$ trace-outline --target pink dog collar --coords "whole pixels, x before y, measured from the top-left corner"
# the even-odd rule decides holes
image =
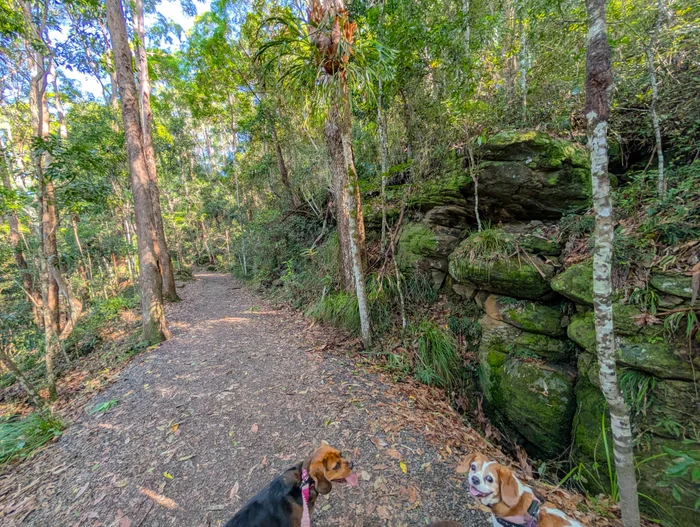
[[[301,489],[303,505],[303,510],[301,523],[301,527],[311,527],[309,509],[308,505],[309,499],[310,489],[313,483],[311,479],[307,470],[302,467],[302,480]]]

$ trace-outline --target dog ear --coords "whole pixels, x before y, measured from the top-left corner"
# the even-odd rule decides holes
[[[316,490],[321,494],[327,494],[331,492],[332,488],[332,483],[325,477],[326,468],[324,459],[313,459],[309,466],[309,475],[311,476],[315,483]]]
[[[510,468],[500,465],[496,468],[499,476],[499,481],[501,501],[505,503],[509,507],[514,507],[520,501],[521,497],[519,493],[519,486],[515,476]]]
[[[464,463],[471,469],[471,465],[476,457],[480,454],[477,453],[473,453],[469,455],[464,459]]]

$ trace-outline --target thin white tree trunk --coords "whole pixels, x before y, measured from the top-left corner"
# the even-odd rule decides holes
[[[605,14],[606,0],[586,0],[588,23],[586,92],[586,114],[588,125],[593,200],[596,222],[593,270],[593,285],[597,352],[598,356],[600,385],[610,411],[613,446],[623,526],[628,527],[639,527],[640,520],[633,450],[633,441],[629,412],[618,383],[616,365],[616,344],[614,331],[612,305],[612,279],[614,218],[608,170],[608,151],[607,136],[612,86],[611,51],[608,43]]]
[[[527,118],[527,72],[528,68],[527,45],[527,38],[525,25],[521,19],[519,23],[520,29],[520,39],[519,62],[519,75],[520,81],[521,103],[522,117],[524,123]]]
[[[470,0],[462,0],[462,5],[464,13],[464,19],[465,19],[463,32],[464,46],[465,58],[469,60],[470,52],[470,33],[471,31],[469,18],[470,16]]]
[[[357,173],[355,168],[351,140],[351,115],[349,93],[346,79],[341,76],[340,96],[342,100],[340,119],[340,125],[342,148],[347,176],[347,181],[344,194],[348,215],[349,239],[351,262],[360,319],[362,341],[365,349],[370,349],[372,344],[371,325],[365,283],[363,259],[364,226],[361,207],[359,202],[360,198]]]
[[[381,198],[382,216],[381,237],[380,248],[383,254],[385,249],[387,236],[388,226],[386,211],[386,191],[388,163],[388,147],[387,140],[386,119],[383,109],[383,84],[381,79],[379,79],[378,90],[377,115],[379,132],[380,152],[381,184]]]
[[[660,197],[664,198],[666,191],[666,184],[664,172],[664,157],[660,124],[660,120],[656,109],[659,97],[656,70],[654,60],[654,50],[658,41],[660,30],[662,17],[664,13],[663,5],[661,0],[657,0],[657,16],[654,29],[649,46],[645,49],[652,93],[652,98],[650,108],[650,113],[656,142],[655,146],[658,164],[657,191]]]

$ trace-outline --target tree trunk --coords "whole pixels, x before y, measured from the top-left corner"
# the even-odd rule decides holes
[[[44,170],[50,161],[46,153],[42,154],[32,151],[32,158],[38,181],[38,198],[40,222],[41,254],[42,300],[45,338],[45,357],[49,395],[52,400],[57,398],[55,366],[54,362],[58,352],[58,337],[60,330],[60,310],[58,285],[50,269],[57,260],[57,250],[56,233],[57,223],[53,183],[44,177]],[[48,83],[48,69],[44,52],[45,48],[28,43],[27,48],[33,50],[28,56],[31,73],[30,84],[30,110],[32,118],[32,129],[34,137],[45,140],[49,134],[50,117],[46,95],[46,90]],[[44,9],[36,19],[32,13],[32,7],[29,2],[23,2],[23,11],[25,22],[33,41],[45,43],[45,35],[48,12]]]
[[[462,4],[464,15],[464,25],[463,34],[464,46],[465,58],[468,60],[470,56],[470,35],[471,31],[470,24],[470,0],[462,0]]]
[[[291,198],[293,207],[296,208],[299,206],[299,199],[294,192],[289,181],[287,167],[284,158],[280,142],[277,134],[276,125],[273,119],[270,119],[270,131],[273,139],[277,161],[282,183],[289,194]]]
[[[59,89],[58,88],[58,81],[56,72],[55,67],[52,67],[52,82],[54,89],[54,102],[59,119],[59,134],[60,138],[64,140],[67,139],[67,127],[65,113]]]
[[[657,0],[657,16],[654,29],[649,46],[645,49],[652,93],[652,98],[650,106],[650,112],[652,124],[655,136],[655,146],[657,157],[658,166],[657,187],[658,195],[663,198],[666,192],[666,182],[664,174],[664,157],[659,116],[656,110],[659,97],[656,70],[654,60],[654,51],[658,41],[663,13],[663,7],[661,0]]]
[[[348,185],[348,175],[346,170],[340,129],[339,124],[338,109],[336,105],[331,105],[324,129],[328,150],[332,179],[333,192],[335,203],[337,227],[339,239],[339,259],[341,275],[341,285],[344,290],[351,291],[354,287],[354,281],[352,267],[352,258],[350,252],[349,214],[345,197],[345,190]]]
[[[215,265],[215,260],[211,252],[210,247],[208,241],[208,236],[206,226],[203,218],[201,221],[202,233],[202,237],[203,245],[207,254],[208,260],[210,265]]]
[[[144,154],[137,95],[132,64],[132,56],[129,46],[123,9],[120,0],[106,0],[107,22],[112,44],[122,110],[122,114],[130,171],[130,179],[136,217],[143,327],[143,339],[149,343],[156,343],[170,337],[166,322],[162,294],[162,282],[155,248],[157,241],[152,204],[149,188],[149,175]]]
[[[138,39],[137,54],[137,64],[139,84],[140,115],[144,155],[148,172],[150,194],[157,240],[157,245],[156,249],[163,281],[163,295],[167,301],[179,301],[175,283],[173,267],[164,230],[160,200],[160,194],[158,184],[156,162],[152,137],[152,112],[150,102],[150,81],[149,77],[145,38],[146,39],[143,0],[135,0],[135,11],[134,15],[135,28]]]
[[[519,21],[520,31],[519,67],[520,90],[521,94],[521,102],[522,120],[525,124],[527,120],[527,72],[528,68],[527,45],[527,38],[525,25],[522,20]]]
[[[608,172],[608,152],[607,135],[613,77],[606,25],[606,0],[586,0],[588,16],[588,28],[586,82],[586,111],[588,129],[594,209],[596,220],[593,279],[596,340],[601,388],[609,407],[614,445],[613,444],[623,526],[628,527],[639,527],[640,520],[633,450],[633,441],[629,412],[618,383],[616,365],[616,345],[613,322],[612,299],[612,277],[614,217],[610,193],[610,180]]]
[[[0,361],[14,376],[29,397],[33,405],[37,408],[43,406],[43,401],[39,393],[35,387],[26,377],[17,366],[10,356],[9,351],[4,344],[0,342]]]
[[[339,124],[347,182],[344,192],[344,198],[348,214],[349,240],[350,244],[349,251],[351,259],[355,290],[357,296],[361,327],[361,334],[364,348],[369,349],[372,344],[372,339],[369,309],[365,287],[366,252],[365,247],[365,234],[358,178],[354,162],[351,139],[352,126],[349,90],[344,73],[340,73],[339,77],[340,83],[341,111]]]
[[[383,254],[386,246],[388,227],[386,212],[386,188],[387,182],[388,158],[387,125],[383,107],[383,83],[379,78],[378,85],[377,118],[378,122],[380,149],[381,188],[382,225],[381,230],[380,248]]]

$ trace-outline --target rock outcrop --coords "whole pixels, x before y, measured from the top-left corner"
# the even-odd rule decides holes
[[[564,269],[559,257],[565,241],[548,235],[550,224],[568,212],[590,207],[590,188],[587,155],[582,148],[539,132],[501,133],[487,141],[480,155],[479,176],[479,200],[482,219],[507,223],[479,232],[473,232],[473,182],[467,168],[455,166],[415,188],[408,199],[411,220],[401,229],[397,257],[402,268],[428,273],[434,289],[449,288],[465,302],[476,302],[485,314],[481,319],[482,336],[478,353],[478,386],[483,395],[485,412],[513,439],[519,440],[538,458],[554,458],[570,450],[581,471],[581,482],[594,492],[609,491],[608,462],[602,430],[606,428],[608,448],[612,445],[605,401],[599,387],[593,308],[592,263],[588,259]],[[621,290],[616,292],[613,312],[618,344],[618,373],[632,409],[636,435],[641,491],[651,499],[641,499],[641,505],[655,516],[685,527],[700,525],[700,513],[692,507],[697,498],[697,487],[690,470],[671,478],[668,470],[690,452],[700,460],[700,405],[698,379],[700,356],[684,334],[671,334],[662,323],[631,304]],[[647,290],[660,309],[681,310],[688,308],[692,295],[691,277],[652,270]]]

